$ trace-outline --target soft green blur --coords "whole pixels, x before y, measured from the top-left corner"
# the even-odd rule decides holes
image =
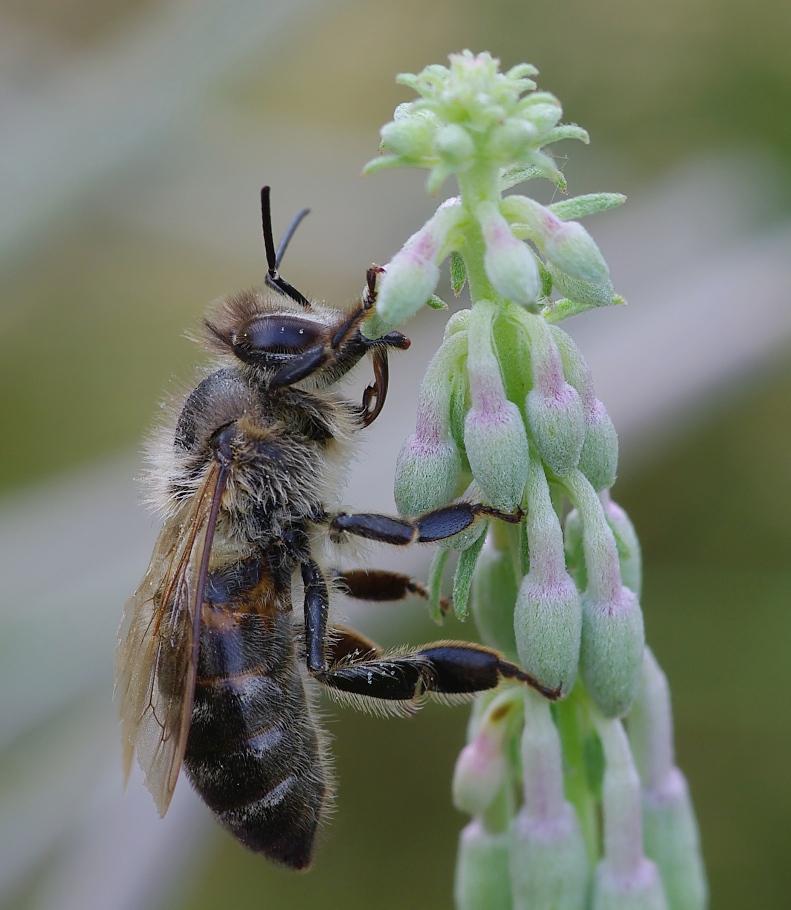
[[[377,148],[379,127],[410,94],[394,85],[396,72],[414,72],[464,47],[490,51],[509,66],[527,59],[539,68],[538,83],[562,99],[566,117],[590,130],[591,148],[568,144],[566,173],[573,194],[598,190],[625,191],[633,204],[681,161],[726,150],[744,153],[745,172],[771,159],[782,174],[772,206],[778,220],[789,215],[788,176],[791,171],[791,6],[782,0],[751,5],[726,0],[620,3],[415,0],[325,3],[280,31],[276,45],[217,81],[177,129],[210,131],[211,161],[235,166],[233,128],[245,123],[264,137],[254,185],[237,186],[239,222],[249,226],[250,241],[240,250],[163,230],[127,208],[147,172],[158,181],[145,198],[168,192],[168,179],[193,166],[187,141],[157,170],[158,145],[121,173],[105,175],[31,238],[0,275],[0,412],[3,444],[0,488],[10,492],[113,452],[138,447],[165,388],[190,382],[197,351],[182,333],[195,328],[210,299],[261,281],[264,269],[256,210],[259,183],[272,182],[277,232],[301,204],[315,210],[289,251],[287,275],[303,292],[343,302],[359,292],[368,263],[386,260],[434,206],[423,198],[422,174],[352,181]],[[640,536],[645,561],[644,607],[648,641],[671,682],[679,763],[687,776],[699,819],[714,908],[787,908],[791,903],[789,863],[791,720],[785,701],[789,685],[791,554],[791,374],[786,361],[774,359],[688,422],[679,436],[636,458],[626,449],[614,498],[628,510]],[[216,851],[189,872],[179,909],[451,907],[456,838],[465,820],[450,807],[452,763],[463,742],[467,710],[431,706],[414,720],[380,720],[332,708],[331,731],[339,781],[337,804],[311,873],[296,876],[274,869],[217,831]],[[132,25],[152,4],[80,2],[1,0],[0,19],[61,45],[65,57],[75,60]],[[400,606],[406,624],[388,644],[432,639],[439,633],[416,605]],[[197,186],[194,210],[205,237],[225,235],[211,187]],[[392,225],[387,193],[415,199],[414,219]],[[341,198],[323,156],[343,161],[350,190]],[[474,636],[474,629],[448,621],[443,637]],[[414,337],[436,314],[428,313],[406,330]],[[398,388],[392,387],[388,408],[397,408]]]

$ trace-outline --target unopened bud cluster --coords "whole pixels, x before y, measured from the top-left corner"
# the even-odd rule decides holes
[[[415,432],[405,441],[396,466],[395,499],[402,514],[417,515],[463,497],[524,517],[519,526],[481,522],[447,542],[434,559],[431,587],[435,600],[450,548],[461,551],[454,581],[454,609],[463,619],[470,603],[483,638],[560,696],[555,705],[518,687],[478,699],[454,781],[455,802],[474,818],[462,834],[456,888],[459,909],[491,907],[702,910],[706,893],[693,812],[683,778],[672,762],[672,735],[663,677],[646,648],[640,602],[640,547],[628,516],[609,496],[617,473],[618,441],[612,421],[594,389],[590,370],[576,344],[556,323],[585,310],[623,302],[614,292],[606,262],[578,218],[619,205],[624,197],[603,192],[543,206],[528,196],[503,192],[533,177],[547,177],[565,191],[565,183],[545,147],[564,138],[588,139],[582,128],[561,124],[562,107],[554,96],[536,90],[533,68],[524,64],[501,74],[497,59],[464,51],[443,65],[398,78],[420,97],[401,106],[382,132],[382,156],[366,166],[368,172],[399,165],[424,166],[432,194],[453,174],[461,194],[446,200],[385,267],[379,282],[376,314],[364,327],[373,338],[403,324],[435,295],[442,262],[450,256],[453,292],[468,284],[472,306],[453,315],[422,383]],[[622,718],[637,741],[635,765]]]

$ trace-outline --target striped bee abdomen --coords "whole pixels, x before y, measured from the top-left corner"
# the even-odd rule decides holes
[[[278,612],[249,613],[206,604],[203,613],[197,681],[184,766],[193,786],[227,829],[251,849],[296,870],[310,866],[316,831],[320,822],[329,787],[328,774],[320,740],[321,733],[310,706],[296,660],[291,614]]]

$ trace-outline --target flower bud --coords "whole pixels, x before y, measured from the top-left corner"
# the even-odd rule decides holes
[[[628,720],[629,737],[642,784],[642,802],[645,852],[659,867],[671,910],[704,910],[707,903],[707,888],[699,842],[699,833],[685,778],[674,762],[672,719],[669,688],[666,678],[650,649],[645,648],[641,688]]]
[[[495,832],[488,831],[480,818],[474,818],[461,832],[454,884],[455,907],[459,910],[512,910],[512,900],[509,874],[509,848],[507,831]]]
[[[514,608],[518,590],[513,561],[510,553],[487,546],[479,558],[473,579],[471,605],[471,611],[482,641],[514,660],[517,654],[514,630]]]
[[[500,161],[506,164],[521,160],[528,149],[537,144],[539,135],[538,131],[534,125],[528,121],[516,119],[508,119],[503,124],[494,127],[488,141],[487,152],[495,161]]]
[[[489,526],[489,520],[479,518],[463,530],[449,537],[436,541],[438,547],[446,550],[463,552],[476,546],[485,535]],[[483,491],[474,480],[460,498],[468,502],[490,504]],[[460,604],[454,603],[455,610]]]
[[[552,394],[546,394],[541,388],[535,388],[528,393],[526,400],[527,421],[537,450],[547,467],[560,477],[577,467],[585,437],[585,424],[581,400],[576,390],[564,380]]]
[[[588,864],[579,819],[564,795],[563,764],[560,737],[547,701],[535,693],[527,692],[525,696],[525,725],[521,741],[521,756],[523,768],[524,805],[511,824],[511,876],[516,910],[535,910],[552,907],[556,910],[581,910],[585,909],[588,878]]]
[[[428,222],[409,239],[386,267],[379,283],[376,311],[380,321],[375,325],[378,332],[387,331],[411,318],[433,293],[439,280],[439,264],[450,251],[448,238],[465,216],[457,199],[441,206]]]
[[[562,695],[567,695],[575,683],[579,661],[582,620],[580,598],[573,580],[565,573],[553,582],[539,580],[532,572],[525,576],[520,586],[514,613],[514,625],[520,663],[524,669],[546,686],[553,689],[560,687]]]
[[[605,861],[600,862],[595,870],[592,893],[591,910],[669,910],[659,873],[656,864],[644,857],[636,868],[627,875],[620,875],[614,872]]]
[[[557,910],[585,910],[588,884],[588,866],[584,843],[578,818],[572,806],[566,802],[557,817],[549,821],[533,817],[524,809],[517,814],[510,826],[510,866],[514,910],[537,910],[542,907]]]
[[[597,284],[608,279],[609,270],[596,244],[583,226],[576,222],[565,222],[548,212],[541,227],[541,235],[544,240],[539,244],[545,257],[565,273],[579,280]]]
[[[413,117],[396,119],[382,127],[381,132],[382,146],[386,149],[406,158],[417,159],[430,154],[432,150],[432,140],[436,128],[426,119]]]
[[[474,816],[483,814],[493,802],[506,778],[507,770],[507,762],[502,752],[502,743],[496,744],[480,735],[474,740],[463,748],[456,763],[452,788],[454,805],[460,810]]]
[[[604,856],[595,870],[591,904],[592,910],[668,910],[658,868],[643,854],[643,841],[639,779],[622,724],[617,720],[608,720],[594,714],[593,717],[602,746],[605,760],[602,800],[604,827]]]
[[[533,254],[526,244],[514,236],[510,226],[495,204],[487,201],[479,205],[476,214],[480,222],[486,247],[484,258],[484,265],[487,275],[496,291],[506,299],[519,304],[528,305],[535,303],[539,297],[541,289],[541,279],[537,263]]]
[[[638,689],[645,638],[642,613],[637,597],[629,588],[621,587],[615,596],[605,599],[597,598],[589,589],[582,596],[582,636],[580,656],[580,671],[589,694],[605,717],[618,717],[628,713]]]
[[[685,778],[681,770],[674,766],[661,786],[643,793],[643,819],[645,852],[659,867],[670,910],[706,910],[708,892],[700,847],[698,827]]]
[[[453,164],[459,164],[471,159],[475,152],[475,146],[467,130],[457,124],[448,124],[438,130],[435,137],[435,150],[444,159]]]
[[[596,284],[608,280],[609,270],[595,242],[582,225],[573,221],[564,221],[548,208],[525,196],[513,195],[506,199],[503,206],[504,215],[525,224],[529,232],[530,239],[534,241],[547,260],[563,273],[580,281]]]
[[[453,372],[458,369],[467,347],[466,333],[459,332],[443,343],[430,362],[421,385],[415,433],[406,440],[397,459],[394,489],[396,504],[401,515],[416,515],[450,502],[455,496],[462,469],[461,457],[452,436],[450,420]]]
[[[552,278],[554,288],[568,299],[592,308],[612,305],[617,302],[613,285],[608,277],[598,282],[588,282],[569,275],[556,266],[553,262],[547,261],[546,266]]]
[[[562,107],[558,99],[547,92],[535,92],[524,98],[519,105],[520,114],[522,118],[529,121],[539,133],[546,133],[557,125],[562,115]]]
[[[474,405],[466,415],[464,427],[464,445],[473,475],[486,494],[488,499],[495,507],[504,511],[512,511],[519,505],[524,487],[529,459],[529,453],[524,424],[518,408],[504,397],[496,408]]]
[[[467,367],[470,384],[471,407],[464,420],[464,445],[473,476],[492,505],[505,511],[512,511],[519,505],[525,485],[529,460],[528,442],[523,421],[518,408],[506,396],[499,365],[494,350],[492,332],[496,308],[487,301],[480,301],[473,307],[468,332],[469,345]]]
[[[600,496],[607,521],[614,533],[623,584],[634,592],[639,598],[642,588],[642,564],[640,544],[634,527],[626,512],[617,504],[611,500],[609,493],[605,491]]]
[[[617,434],[604,406],[595,396],[590,369],[582,354],[568,334],[556,326],[552,326],[550,331],[560,353],[564,374],[567,380],[579,393],[582,404],[585,426],[585,436],[579,460],[579,468],[597,492],[609,488],[614,483],[617,469],[618,447]]]
[[[580,599],[576,586],[565,568],[563,538],[559,520],[551,502],[548,484],[541,464],[534,458],[528,470],[526,535],[529,552],[529,572],[521,582],[514,613],[514,625],[520,663],[524,669],[549,688],[560,688],[563,695],[568,694],[576,679],[579,659],[582,617]]]
[[[415,433],[407,438],[397,459],[394,488],[395,500],[400,515],[415,516],[450,502],[454,497],[461,474],[461,458],[454,441],[450,438],[431,441]]]
[[[622,583],[617,547],[613,532],[607,522],[602,503],[585,477],[577,469],[562,480],[569,496],[582,519],[582,538],[587,578],[587,587],[582,597],[583,619],[580,665],[581,674],[591,697],[606,717],[620,716],[629,710],[638,688],[644,647],[644,632],[642,615],[637,595]]]
[[[504,690],[491,701],[475,726],[475,732],[470,741],[461,752],[456,763],[452,788],[454,805],[460,810],[475,816],[482,815],[489,809],[506,781],[508,770],[507,750],[506,745],[513,726],[512,720],[522,705],[521,691],[512,688]]]
[[[585,425],[585,435],[580,455],[578,467],[597,492],[607,489],[613,485],[616,479],[618,460],[618,437],[613,423],[606,409],[600,400],[594,398],[589,406],[583,405]]]

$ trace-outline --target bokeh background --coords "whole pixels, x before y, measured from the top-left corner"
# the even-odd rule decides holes
[[[398,0],[0,0],[0,868],[0,905],[17,910],[264,908],[450,907],[456,838],[465,820],[450,807],[449,777],[464,736],[466,709],[429,708],[413,721],[379,720],[328,707],[339,781],[337,806],[312,872],[289,875],[250,855],[219,831],[183,781],[164,823],[136,776],[122,795],[115,709],[110,703],[114,638],[123,603],[145,569],[157,526],[138,503],[139,450],[164,391],[188,385],[201,354],[184,336],[215,296],[263,281],[257,193],[263,182],[272,184],[277,232],[303,204],[314,209],[289,250],[284,274],[307,294],[349,304],[360,290],[368,263],[386,261],[432,210],[420,172],[390,172],[362,182],[359,168],[376,153],[379,127],[408,94],[393,79],[466,47],[540,68],[539,86],[560,96],[567,116],[590,130],[592,145],[557,145],[572,194],[608,189],[630,195],[626,207],[588,221],[630,306],[581,316],[568,325],[592,364],[598,391],[621,430],[622,466],[614,497],[630,512],[643,541],[646,576],[644,606],[648,637],[673,686],[679,761],[690,781],[701,825],[714,909],[791,907],[791,718],[788,711],[791,553],[791,306],[787,280],[791,249],[791,6],[781,0],[666,0],[662,3],[570,0]],[[390,399],[352,473],[346,499],[360,508],[391,510],[390,477],[401,441],[411,431],[419,376],[440,334],[444,315],[427,312],[408,326],[415,345],[395,363]],[[389,645],[438,635],[418,603],[355,612],[357,625]],[[401,563],[420,575],[431,553],[420,550]],[[394,565],[392,554],[372,552],[375,565]],[[444,635],[475,634],[450,624]]]

